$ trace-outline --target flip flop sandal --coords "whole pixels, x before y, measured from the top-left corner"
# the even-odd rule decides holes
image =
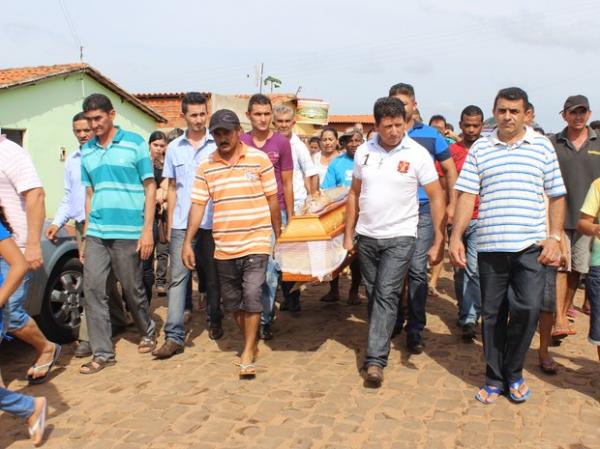
[[[44,383],[48,380],[51,370],[54,365],[58,360],[60,356],[62,348],[60,344],[55,344],[55,348],[53,358],[50,362],[42,365],[32,365],[33,372],[37,373],[46,369],[46,373],[42,376],[38,377],[33,377],[31,374],[27,375],[27,380],[30,385],[36,385]]]
[[[239,367],[240,368],[239,373],[239,377],[242,378],[254,378],[256,375],[256,366],[253,364],[240,364]]]
[[[520,387],[525,383],[524,378],[519,379],[519,380],[509,384],[509,396],[512,401],[519,403],[524,402],[531,396],[532,392],[530,388],[527,389],[527,392],[518,397],[511,390],[515,390],[520,393]]]
[[[252,361],[253,363],[256,362],[260,352],[259,348],[257,347],[254,353],[254,355]],[[234,365],[239,367],[241,365],[241,361],[239,355],[237,358],[232,361],[232,362]]]
[[[558,369],[558,365],[552,360],[541,360],[539,364],[540,369],[546,374],[550,374],[552,375],[557,374]]]
[[[575,335],[576,331],[572,329],[568,328],[557,328],[552,331],[551,336],[554,339],[562,339],[568,337],[566,336]]]
[[[487,397],[484,398],[481,394],[481,392],[479,392],[475,395],[475,399],[480,402],[486,405],[492,404],[496,402],[498,397],[504,393],[504,391],[497,387],[485,384],[482,388],[487,394]],[[493,394],[499,395],[494,399],[490,400],[490,396]]]
[[[42,442],[45,429],[45,423],[47,411],[47,402],[46,398],[41,398],[43,401],[43,405],[41,413],[36,421],[32,427],[28,427],[28,431],[31,438],[36,446]]]
[[[84,364],[80,368],[80,373],[86,375],[90,374],[94,374],[109,366],[112,366],[116,364],[116,360],[112,359],[113,360],[106,360],[99,358],[95,358],[90,361]]]

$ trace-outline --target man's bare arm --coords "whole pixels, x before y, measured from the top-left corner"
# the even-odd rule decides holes
[[[293,176],[293,170],[286,171],[281,171],[281,177],[283,186],[284,194],[284,199],[286,211],[288,219],[293,216],[294,207],[293,184],[292,180]]]
[[[24,200],[27,220],[27,238],[24,256],[32,271],[36,270],[43,265],[43,260],[41,246],[41,240],[42,230],[45,218],[45,193],[43,188],[39,187],[22,192]]]
[[[273,229],[275,234],[275,238],[278,239],[281,233],[281,212],[277,196],[277,193],[266,197],[270,211],[271,221]]]
[[[432,223],[434,232],[434,240],[431,248],[429,252],[429,261],[431,265],[435,265],[443,260],[443,252],[445,237],[446,211],[446,195],[438,180],[424,185],[424,189],[429,199],[431,210]]]
[[[147,260],[154,248],[153,228],[156,204],[156,184],[154,178],[149,178],[144,181],[145,202],[144,205],[144,223],[141,237],[138,242],[137,249],[142,260]]]
[[[358,198],[359,198],[362,185],[362,181],[353,176],[352,182],[347,199],[346,206],[345,228],[344,235],[344,247],[347,251],[351,251],[354,246],[354,233],[358,215],[359,208],[358,203]]]
[[[449,245],[449,253],[451,262],[456,266],[460,268],[466,268],[466,256],[464,246],[462,239],[464,233],[470,221],[472,216],[477,195],[469,193],[456,191],[458,192],[457,205],[455,213]]]
[[[457,192],[454,188],[458,175],[454,161],[452,158],[449,158],[444,161],[440,162],[441,167],[444,172],[446,182],[446,186],[448,193],[448,203],[447,207],[448,223],[452,224],[454,219],[457,197]]]

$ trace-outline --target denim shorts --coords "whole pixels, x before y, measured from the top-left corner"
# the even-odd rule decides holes
[[[591,266],[586,278],[586,290],[590,306],[590,325],[588,339],[594,345],[600,346],[600,266]]]
[[[262,290],[262,286],[265,280],[269,256],[265,254],[254,254],[238,258],[225,260],[215,260],[216,268],[220,286],[221,297],[223,308],[226,313],[232,313],[240,310],[252,313],[259,313],[263,311],[263,307],[261,299]]]
[[[8,324],[4,324],[8,332],[23,328],[28,322],[30,318],[25,309],[25,301],[26,301],[29,284],[32,276],[30,272],[28,272],[17,289],[9,299],[5,306],[4,313],[4,319],[8,314]],[[9,265],[5,261],[0,259],[0,271],[5,277],[9,269]]]
[[[588,273],[590,266],[592,243],[592,237],[581,234],[573,230],[564,230],[571,244],[571,270],[584,274]]]

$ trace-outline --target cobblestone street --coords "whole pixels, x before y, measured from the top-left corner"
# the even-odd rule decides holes
[[[429,297],[425,353],[414,357],[407,354],[404,335],[395,338],[382,389],[365,389],[359,370],[364,354],[367,329],[365,299],[361,306],[347,306],[344,301],[330,305],[318,301],[327,289],[325,284],[311,287],[303,293],[303,310],[297,317],[282,311],[274,327],[275,339],[260,343],[257,379],[240,382],[234,362],[241,340],[231,321],[225,323],[225,337],[216,343],[208,339],[204,311],[194,314],[184,353],[165,361],[154,361],[150,356],[137,354],[137,334],[131,331],[116,337],[117,364],[95,375],[83,376],[77,371],[83,361],[73,358],[75,343],[64,347],[60,365],[48,384],[29,387],[24,376],[34,356],[30,348],[20,343],[3,343],[0,358],[4,381],[11,389],[49,398],[49,412],[46,448],[117,449],[157,448],[186,449],[307,449],[500,448],[523,449],[595,449],[600,447],[600,368],[594,347],[587,342],[588,317],[580,313],[575,324],[578,334],[564,340],[561,346],[550,349],[561,369],[556,376],[544,375],[537,366],[537,335],[529,353],[525,375],[534,394],[526,404],[516,405],[501,397],[495,405],[485,406],[474,400],[474,395],[483,382],[484,368],[480,338],[473,344],[462,343],[456,321],[456,305],[452,296]],[[0,448],[30,448],[25,423],[2,413],[0,417]],[[154,317],[162,327],[166,314],[166,299],[154,297]],[[440,291],[452,293],[452,286],[447,270],[440,281]],[[581,305],[583,293],[580,289],[575,304]],[[347,292],[347,280],[342,281],[342,293]]]

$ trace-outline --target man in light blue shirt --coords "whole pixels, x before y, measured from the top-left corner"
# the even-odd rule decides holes
[[[346,133],[340,137],[340,144],[346,151],[332,161],[328,167],[326,174],[321,184],[321,189],[328,189],[342,186],[347,187],[351,187],[354,167],[354,158],[356,150],[363,142],[363,136],[358,129],[353,129],[350,133]],[[350,264],[351,274],[351,285],[346,302],[350,305],[357,305],[361,303],[359,292],[359,288],[361,280],[360,267],[358,257]],[[340,299],[339,286],[339,276],[330,281],[330,290],[326,297],[336,300]]]
[[[49,240],[54,240],[58,232],[69,220],[75,220],[78,241],[80,241],[83,222],[85,221],[85,188],[81,182],[81,149],[79,148],[70,154],[65,163],[64,170],[64,189],[65,193],[53,220],[51,225],[46,229],[45,234]],[[91,128],[82,111],[73,117],[73,132],[81,148],[93,135]]]
[[[65,193],[53,220],[51,225],[46,228],[45,235],[48,240],[54,241],[60,229],[71,220],[75,221],[76,236],[80,247],[83,240],[82,232],[85,221],[85,200],[86,190],[81,181],[81,147],[95,135],[82,111],[73,117],[73,132],[80,146],[77,150],[70,154],[65,163],[64,170],[64,189]],[[126,316],[122,306],[122,298],[116,287],[116,280],[111,271],[107,287],[109,299],[109,309],[112,325],[117,328],[124,328],[128,324]],[[74,353],[75,357],[86,357],[92,354],[88,335],[85,314],[82,314],[79,332],[79,344]]]
[[[200,93],[189,92],[182,99],[182,115],[188,127],[185,133],[170,143],[167,149],[162,176],[168,179],[168,231],[171,279],[168,291],[168,312],[165,327],[165,343],[152,353],[156,357],[163,360],[183,351],[185,335],[184,321],[185,301],[189,278],[191,273],[183,264],[181,256],[185,234],[188,226],[188,215],[191,205],[191,193],[197,167],[201,161],[205,159],[216,150],[216,146],[206,127],[208,117],[207,98]],[[212,204],[209,203],[194,244],[198,273],[202,270],[205,278],[209,320],[209,337],[214,340],[221,338],[223,334],[219,287],[214,260],[214,240],[212,234]]]

